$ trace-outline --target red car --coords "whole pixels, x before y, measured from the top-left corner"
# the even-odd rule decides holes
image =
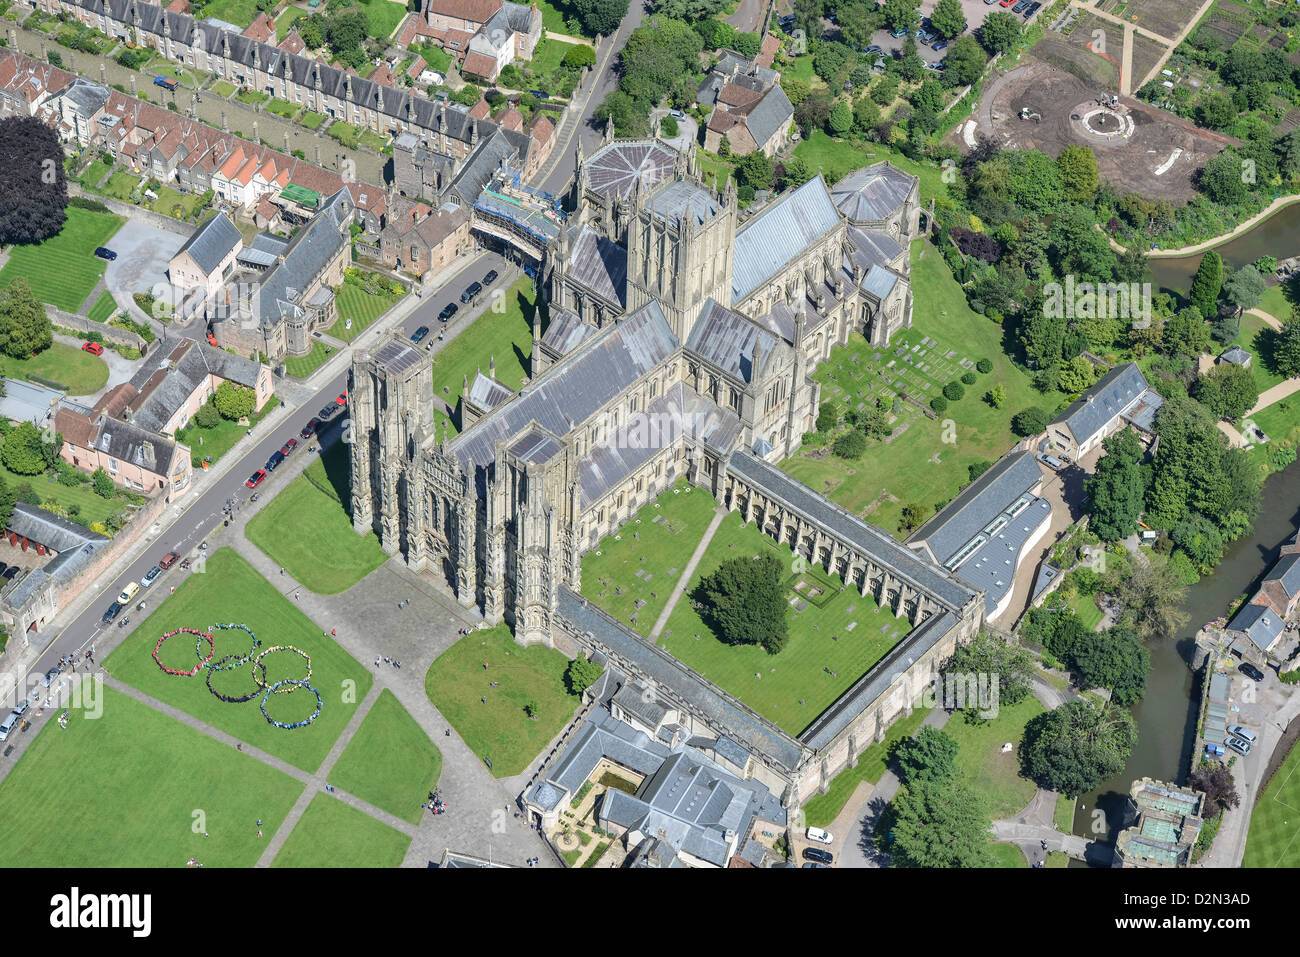
[[[342,406],[347,404],[347,393],[343,391],[336,399],[336,404]]]
[[[291,438],[280,449],[281,454],[287,457],[292,453],[298,444],[297,439]]]
[[[159,567],[165,570],[173,566],[179,558],[178,552],[170,552],[158,563]]]
[[[1001,0],[1000,6],[1004,8],[1011,6],[1017,1],[1015,0]]]
[[[302,440],[310,439],[315,432],[320,423],[319,419],[314,417],[303,427],[299,434]]]
[[[87,341],[83,343],[81,349],[89,353],[98,356],[102,354],[104,350],[103,344]]]
[[[246,486],[251,489],[257,487],[267,476],[267,472],[263,469],[259,469],[253,473],[246,482]]]

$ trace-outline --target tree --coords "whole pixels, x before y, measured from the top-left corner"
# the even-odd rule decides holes
[[[923,506],[914,503],[906,506],[902,509],[901,516],[901,524],[904,530],[910,531],[918,527],[924,521],[926,514],[926,510]]]
[[[835,103],[828,117],[828,126],[829,132],[838,137],[845,137],[853,128],[853,111],[846,100],[841,99]]]
[[[1160,555],[1149,555],[1147,563],[1133,562],[1124,575],[1107,576],[1109,588],[1124,606],[1122,621],[1134,629],[1144,642],[1171,636],[1189,620],[1181,605],[1186,595],[1186,588],[1169,566],[1168,560]]]
[[[566,668],[564,678],[569,694],[577,695],[589,687],[600,677],[604,670],[601,666],[580,655],[571,660]]]
[[[54,129],[37,118],[25,116],[0,120],[0,168],[5,172],[0,178],[0,245],[38,243],[60,232],[66,220],[67,188],[62,149]]]
[[[0,352],[15,359],[26,359],[47,348],[53,343],[53,327],[43,305],[34,296],[25,277],[18,277],[13,280],[7,289],[0,289]]]
[[[761,49],[761,38],[759,34],[754,32],[736,31],[732,38],[731,47],[744,57],[751,59],[757,56]]]
[[[979,40],[990,55],[1009,52],[1019,41],[1022,35],[1020,18],[1006,10],[999,9],[987,15],[979,31]]]
[[[41,474],[46,471],[50,464],[41,433],[32,422],[23,422],[6,434],[0,450],[0,460],[10,471],[20,475],[32,476]]]
[[[1020,757],[1024,773],[1044,786],[1072,797],[1094,790],[1102,780],[1120,772],[1130,756],[1137,734],[1134,720],[1126,709],[1095,704],[1086,699],[1069,702],[1051,711],[1039,715],[1029,721],[1020,745]]]
[[[952,778],[956,769],[956,759],[959,749],[958,741],[943,731],[924,725],[914,737],[903,738],[894,745],[892,756],[902,771],[901,778],[909,786],[925,779],[942,782]]]
[[[1102,687],[1111,690],[1111,701],[1120,705],[1132,704],[1143,696],[1150,667],[1150,655],[1131,629],[1113,628],[1105,631],[1089,633],[1076,642],[1073,652],[1073,666],[1082,688]]]
[[[1046,411],[1038,407],[1029,407],[1014,415],[1011,425],[1012,430],[1017,436],[1026,437],[1039,434],[1047,430],[1048,422],[1048,415]]]
[[[1174,355],[1195,358],[1208,349],[1211,341],[1210,331],[1199,309],[1188,307],[1181,310],[1165,322],[1162,339],[1167,353]]]
[[[911,29],[919,22],[919,0],[885,0],[881,13],[884,23],[890,30]]]
[[[780,177],[780,186],[784,189],[796,188],[810,180],[813,174],[807,163],[803,158],[794,155],[783,161]]]
[[[16,495],[2,475],[0,478],[0,528],[8,528],[14,506],[17,500]]]
[[[1095,380],[1095,369],[1092,363],[1082,356],[1076,356],[1061,366],[1058,380],[1060,388],[1063,392],[1075,394],[1083,392],[1092,385]]]
[[[755,189],[767,189],[771,187],[773,175],[773,167],[770,158],[761,151],[757,150],[747,155],[736,167],[737,179],[741,185],[747,185]]]
[[[983,74],[988,58],[982,46],[973,36],[965,35],[959,37],[951,43],[946,53],[943,73],[945,81],[950,87],[956,87],[974,84]]]
[[[1192,288],[1187,294],[1187,300],[1201,312],[1205,319],[1214,319],[1218,314],[1218,296],[1223,287],[1223,259],[1213,249],[1201,257],[1201,264],[1196,269],[1196,276],[1192,276]]]
[[[1253,373],[1241,366],[1225,362],[1217,365],[1193,384],[1192,396],[1212,411],[1218,418],[1228,421],[1235,421],[1255,407],[1260,397],[1259,385]]]
[[[94,492],[102,498],[112,498],[115,492],[115,484],[109,473],[102,468],[97,468],[92,474],[92,487]]]
[[[225,381],[220,384],[214,393],[212,401],[219,414],[227,420],[235,420],[249,415],[253,412],[255,404],[255,395],[252,389],[240,386],[231,381]]]
[[[738,558],[725,561],[711,574],[702,579],[697,592],[715,631],[721,640],[729,644],[759,643],[769,654],[778,654],[789,637],[784,585],[786,574],[785,565],[772,554],[764,554],[754,559]]]
[[[1218,811],[1239,807],[1240,801],[1230,768],[1217,762],[1208,762],[1190,772],[1188,786],[1206,794],[1206,805],[1203,816],[1211,817]]]
[[[1201,191],[1212,201],[1226,205],[1234,205],[1243,201],[1249,195],[1249,189],[1243,175],[1242,158],[1234,149],[1228,148],[1212,157],[1202,169],[1197,184]]]
[[[1065,198],[1070,202],[1091,202],[1095,195],[1099,180],[1095,153],[1089,148],[1075,145],[1071,145],[1064,148],[1055,161],[1060,175]]]
[[[1253,264],[1248,264],[1234,271],[1224,283],[1222,289],[1224,295],[1241,313],[1257,307],[1267,287],[1264,277]]]
[[[211,429],[220,424],[222,417],[210,400],[199,407],[194,416],[194,423],[203,429]]]
[[[889,830],[894,838],[888,849],[894,865],[902,867],[947,868],[985,867],[990,864],[988,848],[991,823],[982,796],[961,781],[937,781],[926,778],[900,789],[891,806],[892,825]]]
[[[627,12],[630,0],[573,0],[572,6],[582,25],[589,34],[596,35],[609,36],[615,31]]]
[[[594,49],[586,44],[573,44],[566,52],[562,61],[564,66],[577,69],[584,67],[594,66],[596,62]],[[716,23],[721,21],[707,21]]]
[[[1236,118],[1237,112],[1230,98],[1221,92],[1210,90],[1202,95],[1197,105],[1195,115],[1197,123],[1204,127],[1212,129],[1224,129],[1231,125]]]
[[[962,7],[961,0],[938,0],[930,17],[932,27],[945,39],[951,39],[956,37],[966,29],[967,23]]]
[[[1273,371],[1287,378],[1300,375],[1300,314],[1294,306],[1291,316],[1283,321],[1283,327],[1274,340],[1272,360]]]
[[[1005,386],[999,383],[986,393],[985,399],[992,408],[998,409],[1002,408],[1006,401],[1007,397]]]
[[[649,122],[647,113],[636,100],[621,89],[614,89],[607,94],[605,98],[593,113],[593,117],[598,124],[603,124],[607,121],[612,121],[616,135],[620,137],[644,136],[649,131]],[[723,139],[723,146],[727,145],[727,141]]]
[[[310,17],[301,18],[295,22],[293,28],[298,34],[308,49],[318,49],[324,45],[325,37],[323,26],[317,16],[314,15]]]
[[[837,439],[832,448],[833,453],[839,457],[850,460],[860,459],[867,449],[867,441],[862,432],[855,429],[846,433]]]
[[[876,15],[873,4],[866,2],[841,3],[837,14],[838,24],[843,41],[855,49],[862,49],[871,44],[873,35],[881,18]]]
[[[820,432],[829,432],[838,426],[840,415],[838,407],[833,402],[827,401],[820,404],[815,428]]]
[[[925,62],[918,52],[915,40],[910,34],[903,42],[899,54],[899,58],[894,64],[894,70],[900,78],[909,82],[919,80],[925,72]]]
[[[965,676],[988,675],[990,681],[996,678],[998,702],[1003,705],[1012,706],[1025,699],[1032,691],[1035,659],[1026,649],[987,632],[980,631],[968,644],[958,646],[941,670],[945,680],[955,679],[965,682]]]
[[[1117,541],[1135,533],[1142,512],[1146,487],[1146,479],[1141,465],[1142,447],[1134,432],[1129,429],[1124,429],[1102,442],[1106,453],[1097,463],[1093,476],[1085,480],[1084,487],[1091,530],[1104,541]]]

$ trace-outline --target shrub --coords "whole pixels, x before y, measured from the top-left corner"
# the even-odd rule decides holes
[[[111,498],[115,490],[115,484],[111,476],[103,468],[98,468],[92,475],[92,486],[95,493],[103,498]]]
[[[930,407],[937,413],[943,413],[948,407],[948,400],[942,396],[936,396],[930,400]]]
[[[1048,423],[1048,417],[1046,411],[1038,407],[1029,407],[1016,414],[1012,420],[1012,430],[1017,436],[1026,437],[1046,431]]]
[[[977,361],[976,367],[980,373],[987,374],[991,372],[993,368],[993,363],[987,358],[983,358]]]
[[[194,421],[196,425],[203,429],[210,429],[215,427],[221,422],[221,416],[211,401],[205,403],[195,412]]]
[[[968,371],[961,376],[961,381],[967,385],[974,385],[976,381],[976,375],[972,372]]]
[[[959,401],[964,397],[965,391],[962,385],[957,382],[950,382],[943,387],[943,396],[950,401]]]
[[[832,451],[839,457],[852,460],[858,459],[866,452],[867,442],[865,435],[855,429],[838,438],[832,447]]]

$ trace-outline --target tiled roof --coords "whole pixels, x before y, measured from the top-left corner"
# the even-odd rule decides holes
[[[919,180],[886,162],[881,162],[853,172],[838,181],[830,192],[837,208],[852,222],[859,223],[884,220],[905,203]]]
[[[817,176],[793,191],[786,194],[749,222],[738,232],[735,243],[732,289],[732,303],[738,303],[781,271],[789,261],[806,249],[838,224],[840,217],[822,178]]]

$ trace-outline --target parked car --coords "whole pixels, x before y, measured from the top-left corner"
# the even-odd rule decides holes
[[[468,286],[460,296],[460,300],[462,304],[468,303],[482,291],[482,284],[475,282]]]
[[[267,472],[262,469],[257,469],[246,481],[246,486],[251,489],[257,487],[261,482],[265,480],[267,476]]]
[[[1042,462],[1054,470],[1058,470],[1064,467],[1064,463],[1059,459],[1054,456],[1047,453],[1038,453],[1037,459]]]
[[[1254,666],[1244,661],[1238,666],[1238,670],[1243,674],[1255,681],[1262,682],[1265,677],[1264,673]]]
[[[117,254],[112,250],[106,247],[100,246],[95,249],[94,254],[97,257],[107,261],[112,261],[117,258]]]
[[[165,570],[169,569],[177,562],[180,557],[178,553],[173,551],[166,554],[159,563],[159,567]]]
[[[1015,14],[1021,14],[1029,5],[1032,0],[1019,0],[1011,7],[1011,12]]]
[[[1254,733],[1239,725],[1233,725],[1228,727],[1228,732],[1232,735],[1245,741],[1252,744],[1256,742],[1257,737]]]
[[[109,605],[101,619],[102,624],[108,624],[112,622],[121,611],[123,607],[121,603],[114,601]]]
[[[991,5],[999,1],[997,0],[984,0],[985,5]]]
[[[1000,0],[1000,6],[1004,8],[1012,6],[1018,0]]]
[[[162,574],[162,570],[157,564],[149,570],[141,580],[141,585],[147,588]]]
[[[802,856],[806,860],[830,866],[834,859],[832,853],[816,848],[805,848],[802,852]]]
[[[87,341],[82,344],[82,350],[97,356],[102,355],[104,349],[103,344]]]
[[[483,277],[482,284],[485,287],[490,286],[500,276],[496,270],[491,270]]]
[[[323,421],[329,420],[339,409],[339,407],[331,404],[323,407],[318,412],[317,417]]]
[[[1031,18],[1042,6],[1041,0],[1036,0],[1023,12],[1023,17],[1027,19]]]
[[[539,99],[545,100],[550,98],[550,94],[539,89],[531,89],[527,91]]]
[[[16,711],[12,711],[0,724],[0,742],[5,741],[21,721],[21,715]]]
[[[61,669],[58,667],[53,667],[45,673],[43,680],[43,687],[49,688],[57,677],[61,674]]]
[[[27,713],[31,705],[31,702],[29,698],[25,698],[14,708],[13,713],[21,717]]]
[[[801,869],[828,869],[829,865],[811,861],[807,861],[801,865]]]
[[[869,55],[874,54],[881,54],[885,52],[881,46],[873,44],[865,48],[864,53]]]
[[[127,584],[119,595],[117,601],[124,605],[128,604],[134,597],[141,587],[138,582],[132,581]]]
[[[283,462],[285,457],[283,453],[277,450],[271,454],[264,467],[266,472],[272,472]]]
[[[447,322],[458,310],[458,305],[455,303],[450,303],[438,314],[438,319],[442,322]]]
[[[685,119],[685,114],[681,110],[675,109],[669,110],[669,115],[676,119]]]
[[[305,440],[311,438],[316,431],[320,423],[319,418],[313,418],[300,430],[299,437]]]
[[[833,843],[833,836],[825,829],[809,826],[806,831],[806,836],[808,840],[814,841],[822,844],[829,845]]]
[[[154,85],[162,87],[170,91],[175,91],[178,87],[178,82],[174,79],[161,76],[154,76]]]
[[[346,391],[338,395],[335,401],[337,405],[341,406],[345,406],[348,400]]]
[[[1242,739],[1237,737],[1229,737],[1225,742],[1229,748],[1231,748],[1244,756],[1249,755],[1251,748],[1251,744]]]
[[[419,326],[410,337],[412,344],[418,344],[429,334],[429,327],[425,326]]]
[[[906,36],[908,32],[906,28],[901,28],[895,30],[891,32],[891,37],[896,39],[900,39]]]
[[[931,45],[932,50],[937,52],[946,49],[949,44],[948,40],[944,39],[941,39]]]
[[[925,64],[925,69],[937,72],[943,69],[943,61],[933,61]]]
[[[296,448],[299,441],[295,438],[291,438],[281,447],[280,452],[283,456],[288,457]]]

